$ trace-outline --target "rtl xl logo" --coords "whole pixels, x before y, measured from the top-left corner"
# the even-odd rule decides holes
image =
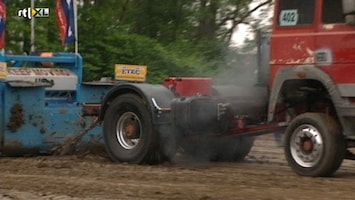
[[[29,8],[19,9],[17,15],[20,17],[29,18],[27,19],[32,19],[32,17],[41,17],[39,18],[49,17],[50,9],[48,8],[32,8],[34,9]]]

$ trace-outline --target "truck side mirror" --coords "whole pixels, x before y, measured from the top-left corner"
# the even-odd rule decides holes
[[[355,25],[355,1],[353,0],[342,0],[343,6],[343,13],[345,17],[345,22],[350,25]]]

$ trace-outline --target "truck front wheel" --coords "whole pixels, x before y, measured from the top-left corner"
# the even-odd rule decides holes
[[[156,149],[156,134],[153,127],[149,112],[142,99],[136,95],[130,94],[126,94],[119,96],[111,102],[105,114],[103,124],[103,133],[106,151],[112,160],[118,162],[126,162],[136,164],[145,163],[149,159],[156,154],[155,147]]]
[[[340,167],[345,155],[345,141],[338,123],[333,117],[322,113],[306,113],[298,116],[292,121],[286,130],[285,139],[285,156],[291,168],[298,174],[304,176],[330,176]]]

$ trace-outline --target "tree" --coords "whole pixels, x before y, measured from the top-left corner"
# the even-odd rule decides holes
[[[83,55],[87,80],[97,79],[101,76],[112,76],[113,66],[116,63],[148,65],[150,73],[148,81],[155,82],[165,76],[182,76],[207,75],[212,74],[221,69],[228,67],[225,55],[230,49],[229,44],[231,40],[231,35],[239,23],[250,23],[249,19],[250,14],[263,7],[270,4],[271,0],[166,0],[162,3],[157,0],[123,0],[119,1],[109,0],[77,0],[78,8],[79,52]],[[8,9],[8,23],[6,31],[6,50],[17,53],[28,52],[30,48],[30,20],[17,17],[17,9],[29,7],[29,1],[8,1],[7,5]],[[55,4],[54,0],[36,0],[36,7],[49,7],[52,11],[49,18],[36,19],[36,50],[55,51],[73,51],[73,45],[64,46],[60,44],[54,9]],[[256,1],[255,7],[249,5]]]
[[[251,37],[245,39],[244,44],[239,50],[241,53],[254,52],[256,51],[257,43],[261,41],[258,41],[258,37],[260,37],[264,38],[268,36],[271,31],[272,17],[270,14],[273,8],[273,3],[271,3],[266,6],[260,9],[257,15],[249,15],[245,22],[249,27],[248,30],[249,34]],[[258,36],[259,33],[260,35]]]
[[[17,16],[18,10],[30,7],[29,1],[6,1],[7,8],[6,41],[6,49],[14,53],[21,54],[24,52],[30,52],[31,44],[30,38],[31,32],[30,23],[32,22],[28,19],[23,17]],[[34,43],[36,50],[55,51],[63,51],[64,49],[60,44],[59,40],[57,27],[54,13],[50,14],[49,18],[35,18],[35,33],[36,37]],[[37,3],[38,7],[48,7],[52,10],[54,10],[55,1],[51,0],[42,0]]]

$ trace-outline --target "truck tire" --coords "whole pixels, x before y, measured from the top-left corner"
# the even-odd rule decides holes
[[[331,116],[321,113],[306,113],[298,116],[292,121],[286,130],[285,137],[285,156],[291,168],[298,174],[304,176],[321,177],[333,175],[340,166],[344,158],[346,149],[345,140],[338,122]]]
[[[243,137],[229,138],[224,138],[218,142],[218,153],[216,159],[217,161],[232,162],[236,162],[243,161],[244,159],[249,153],[254,143],[254,137],[246,136],[241,136]]]
[[[154,130],[149,111],[142,99],[136,95],[132,94],[125,94],[119,96],[111,102],[105,114],[103,124],[103,133],[106,151],[112,160],[116,162],[125,162],[135,164],[148,163],[152,161],[154,157],[158,154],[156,150],[157,144],[157,135]]]
[[[254,142],[254,137],[246,136],[238,138],[238,143],[235,147],[233,157],[233,161],[243,161],[247,155],[248,155],[250,151],[253,146]]]

